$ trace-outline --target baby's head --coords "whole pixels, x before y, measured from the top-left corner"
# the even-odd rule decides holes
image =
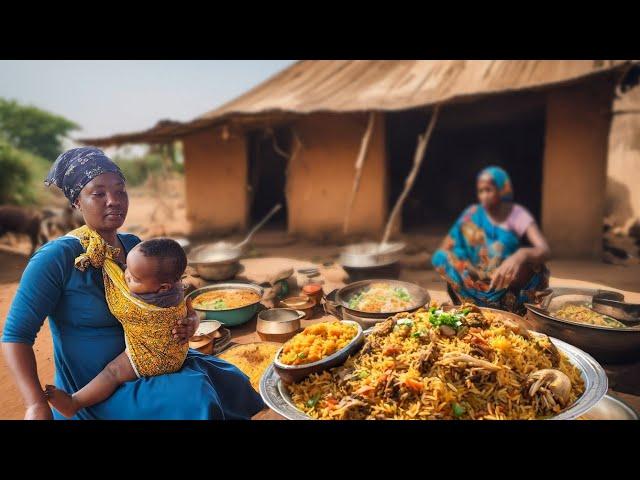
[[[137,294],[157,293],[169,290],[179,281],[187,266],[187,259],[184,251],[178,243],[168,238],[159,238],[142,242],[134,247],[127,256],[127,267],[125,271],[125,280],[131,292]]]

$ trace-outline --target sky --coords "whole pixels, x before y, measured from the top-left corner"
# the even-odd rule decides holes
[[[32,105],[63,116],[80,125],[82,129],[71,133],[72,138],[109,136],[114,134],[146,129],[162,119],[185,121],[212,110],[252,88],[276,73],[294,63],[294,60],[215,60],[105,61],[53,61],[18,61],[0,60],[0,97]]]

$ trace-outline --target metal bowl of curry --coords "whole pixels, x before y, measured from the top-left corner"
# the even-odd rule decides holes
[[[244,282],[230,282],[216,284],[197,289],[190,293],[186,298],[191,298],[194,309],[203,321],[216,320],[226,326],[237,326],[248,322],[257,312],[264,292],[263,288],[255,284]]]

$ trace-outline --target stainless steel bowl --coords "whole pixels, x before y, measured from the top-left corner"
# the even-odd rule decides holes
[[[213,281],[218,281],[227,280],[233,278],[238,272],[240,268],[239,260],[242,253],[240,249],[235,249],[223,242],[217,242],[217,243],[201,245],[193,249],[188,256],[188,262],[190,266],[194,267],[200,276],[206,280]]]
[[[305,317],[305,312],[287,308],[271,308],[273,309],[263,310],[258,314],[257,321],[256,330],[261,339],[268,341],[278,341],[282,342],[287,340],[297,333],[301,326],[301,319]]]
[[[609,395],[605,395],[602,400],[586,413],[579,417],[584,420],[640,420],[637,412],[631,407],[621,400]]]
[[[370,267],[377,267],[391,264],[399,260],[401,254],[405,247],[405,244],[400,242],[387,244],[381,247],[379,243],[371,242],[363,242],[365,243],[352,244],[343,248],[340,254],[339,261],[342,266],[359,268]]]
[[[190,263],[191,266],[195,268],[198,274],[204,279],[210,281],[222,281],[231,279],[240,271],[240,265],[238,261],[212,263]]]

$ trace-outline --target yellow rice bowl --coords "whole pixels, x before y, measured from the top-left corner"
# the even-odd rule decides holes
[[[346,346],[356,335],[358,331],[356,326],[340,322],[324,322],[308,326],[303,331],[292,338],[284,345],[279,360],[282,363],[286,365],[303,365],[318,361],[338,351]]]
[[[362,350],[339,367],[310,376],[298,383],[286,386],[296,407],[315,419],[536,419],[550,417],[574,404],[584,391],[584,384],[579,371],[545,336],[518,334],[515,329],[504,326],[502,315],[485,312],[480,314],[486,323],[483,328],[472,328],[460,335],[448,337],[429,321],[429,311],[421,309],[413,314],[401,313],[378,325],[368,337]],[[571,387],[565,404],[549,402],[543,395],[529,395],[530,374],[541,369],[557,369],[568,377]],[[479,345],[485,350],[488,370],[463,363],[449,364],[445,358],[462,354],[478,357]]]

